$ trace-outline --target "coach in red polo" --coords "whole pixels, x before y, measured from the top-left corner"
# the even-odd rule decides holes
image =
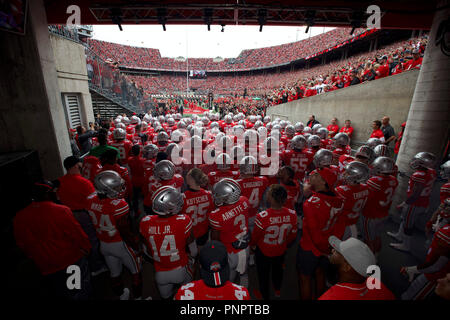
[[[32,191],[32,203],[16,214],[13,222],[16,244],[36,265],[50,287],[50,291],[56,299],[67,299],[71,300],[88,299],[90,288],[90,279],[87,256],[91,247],[88,237],[74,217],[70,209],[66,206],[54,203],[54,185],[50,182],[44,181],[33,185]],[[81,289],[68,290],[66,283],[68,278],[67,268],[72,265],[76,265],[80,268],[81,284]]]
[[[385,141],[384,134],[382,130],[380,129],[381,127],[381,121],[377,120],[375,120],[374,122],[373,120],[372,127],[373,131],[371,135],[370,134],[370,138],[376,138],[380,139],[384,144]]]

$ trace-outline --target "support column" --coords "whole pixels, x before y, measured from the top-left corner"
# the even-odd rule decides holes
[[[42,0],[29,1],[26,34],[23,36],[5,32],[0,32],[0,42],[3,48],[0,52],[0,68],[4,76],[0,77],[0,133],[0,150],[5,153],[27,150],[38,150],[40,162],[44,177],[48,179],[54,179],[62,175],[64,171],[62,162],[65,157],[71,154],[70,142],[60,93],[52,48],[50,41],[44,5]]]
[[[410,174],[409,161],[416,153],[424,151],[433,153],[437,156],[439,163],[442,161],[443,154],[445,146],[449,138],[450,116],[450,58],[442,53],[440,47],[435,45],[436,36],[440,23],[448,18],[450,11],[448,7],[450,0],[444,0],[439,3],[437,7],[443,7],[447,6],[447,8],[436,12],[431,29],[429,41],[424,55],[421,69],[417,81],[408,116],[401,146],[399,152],[397,163],[400,171]],[[393,203],[393,207],[405,199],[408,178],[399,178],[399,185]],[[396,212],[393,219],[398,218]]]

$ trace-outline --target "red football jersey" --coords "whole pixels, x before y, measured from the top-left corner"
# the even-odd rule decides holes
[[[211,186],[220,181],[221,179],[226,178],[236,179],[238,178],[240,174],[239,171],[233,171],[227,170],[221,171],[223,170],[219,170],[217,171],[213,171],[208,173],[208,178]]]
[[[424,188],[416,202],[414,202],[414,206],[424,207],[428,207],[429,203],[430,196],[433,186],[435,180],[437,176],[435,169],[428,169],[425,171],[419,170],[413,173],[409,180],[407,192],[407,197],[411,197],[415,183],[423,184]]]
[[[267,178],[263,176],[256,176],[254,177],[238,179],[237,181],[241,188],[241,194],[247,198],[250,204],[249,213],[249,218],[254,216],[257,214],[260,202],[261,202],[263,195],[268,186],[269,182]]]
[[[186,250],[187,240],[191,234],[192,224],[191,219],[186,215],[182,214],[178,214],[167,217],[163,217],[156,215],[149,215],[143,218],[140,223],[140,232],[146,240],[146,244],[149,249],[154,260],[155,271],[165,271],[172,270],[176,268],[186,266],[188,259]]]
[[[151,176],[145,183],[148,185],[144,185],[143,188],[146,191],[143,191],[144,195],[144,199],[143,204],[146,206],[151,207],[152,203],[151,198],[154,192],[163,186],[171,186],[175,188],[180,192],[182,187],[184,183],[184,180],[182,176],[178,174],[175,174],[173,178],[169,180],[158,180],[153,176]]]
[[[279,183],[286,189],[288,195],[285,203],[284,206],[290,209],[294,209],[294,205],[297,201],[300,193],[300,188],[299,184],[297,180],[293,180],[293,185],[288,185],[283,183]]]
[[[333,154],[340,155],[338,156],[346,155],[350,155],[351,153],[351,148],[348,144],[345,148],[336,148],[333,150]]]
[[[395,295],[380,281],[380,289],[368,289],[366,282],[360,284],[352,283],[338,283],[333,286],[320,297],[319,296],[318,300],[382,300],[395,300]]]
[[[83,160],[83,164],[81,173],[83,177],[93,182],[96,176],[102,169],[102,167],[98,158],[94,156],[86,156]]]
[[[346,165],[353,161],[355,161],[355,158],[349,155],[344,154],[339,157],[339,172],[341,173],[345,171],[345,169]]]
[[[335,192],[344,199],[344,205],[341,216],[344,218],[343,221],[346,227],[357,223],[358,220],[361,213],[364,208],[369,196],[369,189],[367,185],[363,184],[358,184],[356,185],[342,185],[336,188]]]
[[[209,219],[210,226],[214,229],[220,231],[220,241],[226,246],[228,253],[240,251],[232,247],[232,243],[240,239],[248,233],[248,212],[250,205],[247,198],[242,195],[236,204],[220,206],[210,214]]]
[[[369,187],[369,197],[363,210],[363,215],[368,218],[382,218],[388,216],[388,212],[392,202],[392,197],[398,185],[397,179],[393,176],[389,175],[390,176],[374,176],[370,178],[367,182],[367,186]]]
[[[202,189],[195,191],[189,189],[184,192],[184,205],[181,213],[188,215],[191,218],[193,227],[193,233],[195,238],[198,238],[204,235],[208,230],[209,223],[208,222],[208,214],[214,210],[215,208],[214,202],[210,191]]]
[[[286,252],[288,243],[295,239],[297,232],[297,216],[294,210],[284,207],[277,210],[270,208],[257,214],[255,221],[255,227],[252,234],[250,245],[257,245],[264,255],[270,257],[281,256]]]
[[[309,165],[312,163],[314,156],[309,150],[305,149],[299,152],[295,150],[287,150],[282,153],[282,159],[285,165],[290,166],[295,172],[295,179],[299,180],[303,180],[306,171]]]
[[[440,188],[440,201],[441,205],[447,198],[450,198],[450,182],[449,182],[445,184]]]
[[[437,231],[434,236],[431,244],[427,253],[425,261],[428,262],[432,259],[437,257],[434,257],[435,251],[439,246],[444,247],[450,248],[450,224],[446,224]],[[440,265],[440,261],[436,261],[435,264],[438,270],[434,272],[430,273],[424,273],[425,277],[430,281],[435,281],[438,279],[445,277],[446,274],[450,272],[450,260],[447,258],[446,264]],[[426,269],[433,267],[431,266]]]
[[[331,150],[331,152],[334,148],[333,144],[334,144],[332,139],[322,139],[321,142],[321,148],[328,149],[326,150]]]
[[[88,197],[88,211],[97,234],[97,238],[101,241],[107,243],[119,242],[123,240],[117,228],[117,221],[125,215],[129,214],[129,207],[127,202],[123,199],[112,199],[108,198],[100,199],[97,194],[93,194]]]
[[[133,144],[130,141],[126,140],[122,140],[118,141],[114,140],[110,145],[118,149],[119,151],[119,158],[122,164],[126,164]]]
[[[198,280],[187,284],[181,287],[178,291],[175,297],[175,300],[250,300],[250,295],[248,291],[245,287],[235,284],[229,281],[225,282],[224,286],[218,287],[210,287],[205,284],[203,280]]]
[[[312,195],[308,200],[304,202],[303,207],[304,218],[303,219],[303,232],[300,244],[303,250],[312,251],[315,256],[319,256],[324,254],[328,255],[330,252],[328,239],[331,235],[335,235],[335,227],[337,219],[343,207],[343,199],[337,196],[332,195],[319,192],[319,193],[313,191]]]

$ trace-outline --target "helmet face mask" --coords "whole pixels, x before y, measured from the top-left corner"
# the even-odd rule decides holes
[[[297,122],[294,127],[296,132],[300,132],[299,133],[303,131],[304,129],[304,124],[301,122]]]
[[[156,191],[152,197],[152,211],[161,216],[168,216],[172,215],[177,214],[182,210],[184,202],[182,194],[178,190],[173,187],[169,186],[163,186]]]
[[[339,133],[335,135],[333,141],[334,139],[334,146],[337,148],[344,148],[348,146],[350,141],[350,140],[347,134],[343,133]]]
[[[113,132],[113,138],[116,140],[125,140],[126,136],[126,132],[125,130],[120,128],[115,128]]]
[[[310,136],[309,137],[307,141],[309,146],[309,147],[313,148],[316,147],[320,147],[321,141],[320,137],[316,135],[312,135]]]
[[[115,199],[119,197],[126,189],[125,182],[120,176],[117,172],[110,170],[100,172],[95,178],[94,181],[94,185],[96,190],[98,194],[102,194],[111,199]]]
[[[357,157],[358,155],[364,157],[368,159],[368,163],[370,164],[375,158],[375,154],[373,150],[373,149],[366,145],[362,145],[357,151],[355,156]]]
[[[149,144],[149,145],[144,146],[142,152],[143,157],[147,159],[151,159],[156,158],[156,156],[159,150],[157,146],[153,144]]]
[[[287,127],[286,125],[285,131],[288,136],[294,136],[294,135],[296,132],[295,128],[293,127],[295,126],[289,125]]]
[[[239,184],[234,179],[224,178],[215,184],[212,189],[212,193],[214,201],[217,206],[228,205],[238,202],[241,195],[241,190]]]
[[[306,148],[307,144],[305,137],[298,135],[293,138],[290,143],[292,148],[297,150],[301,150],[305,148]]]

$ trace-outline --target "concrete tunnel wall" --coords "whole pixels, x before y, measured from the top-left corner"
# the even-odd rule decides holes
[[[300,121],[306,124],[311,114],[315,115],[316,119],[325,127],[330,123],[331,118],[336,117],[340,128],[344,125],[345,119],[350,119],[354,128],[352,142],[366,142],[372,131],[372,121],[379,120],[384,116],[389,116],[391,124],[397,135],[401,125],[407,118],[419,72],[417,69],[384,78],[367,82],[319,95],[282,104],[268,108],[267,113],[273,119],[277,117],[288,120],[293,123]],[[393,147],[394,143],[389,144]]]

